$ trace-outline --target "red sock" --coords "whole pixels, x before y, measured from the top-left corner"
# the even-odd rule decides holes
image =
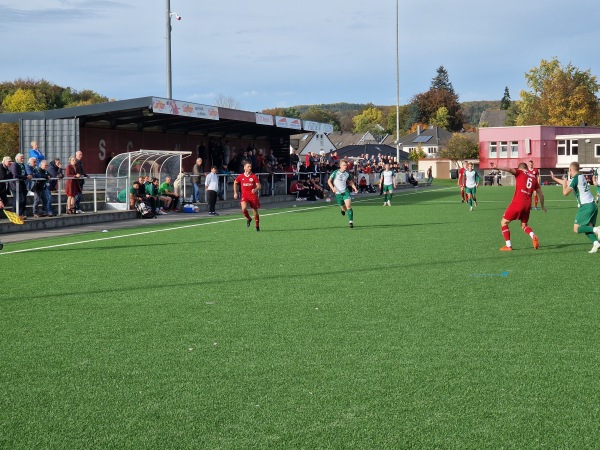
[[[251,218],[247,210],[243,211],[243,215],[247,218],[245,219],[251,220]]]
[[[255,221],[257,229],[259,226],[259,215],[258,212],[255,216]]]
[[[509,241],[510,239],[510,231],[508,225],[504,225],[506,226],[502,226],[502,233],[505,240],[505,241]]]
[[[524,229],[524,231],[528,236],[532,231],[532,229],[528,226],[527,225]]]
[[[536,194],[534,197],[534,207],[537,207],[538,203],[538,197]]]

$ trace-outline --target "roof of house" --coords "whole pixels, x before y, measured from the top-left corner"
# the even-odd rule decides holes
[[[480,125],[485,123],[490,127],[500,127],[505,126],[505,122],[507,117],[507,110],[494,110],[488,109],[490,110],[485,110],[482,114],[480,118]]]
[[[351,145],[374,144],[378,144],[378,140],[369,132],[363,133],[355,133],[339,131],[335,131],[327,135],[336,148],[339,149]]]
[[[452,137],[452,133],[442,128],[436,127],[431,127],[419,132],[419,130],[401,137],[399,143],[401,147],[414,147],[420,143],[425,146],[429,146],[433,145],[438,146],[445,144]]]

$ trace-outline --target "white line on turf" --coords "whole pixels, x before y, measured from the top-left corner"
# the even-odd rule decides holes
[[[0,255],[6,255],[29,252],[52,249],[83,244],[99,242],[144,235],[178,230],[203,226],[213,225],[235,221],[246,220],[244,217],[235,217],[237,218],[226,219],[215,221],[198,223],[173,227],[114,236],[105,237],[80,241],[52,245],[5,252],[0,252]],[[262,217],[274,216],[276,215],[301,212],[331,207],[337,207],[337,204],[323,205],[299,208],[271,213],[263,213],[259,215]],[[444,190],[451,188],[441,188],[439,189],[429,189],[418,192],[395,194],[395,197]],[[356,203],[360,203],[377,200],[380,201],[377,197],[360,200],[352,200]]]

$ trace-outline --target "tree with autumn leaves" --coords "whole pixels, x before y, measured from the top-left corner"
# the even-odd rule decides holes
[[[530,90],[522,90],[516,106],[518,110],[515,121],[516,125],[542,125],[565,126],[596,125],[600,124],[600,104],[596,95],[600,88],[597,77],[591,74],[590,70],[582,71],[570,63],[564,67],[555,57],[551,61],[542,60],[539,66],[531,69],[526,75],[527,84]]]

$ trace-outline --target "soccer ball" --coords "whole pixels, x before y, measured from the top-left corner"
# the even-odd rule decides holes
[[[326,198],[325,201],[327,202],[331,202],[331,199],[330,198]]]

